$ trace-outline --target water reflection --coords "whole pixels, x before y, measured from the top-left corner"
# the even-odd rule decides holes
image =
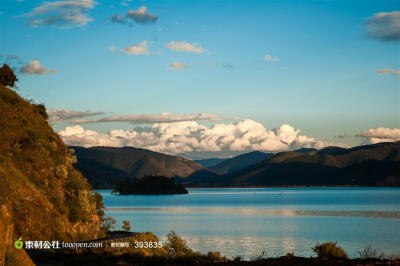
[[[206,213],[229,214],[256,215],[286,216],[326,216],[349,217],[381,218],[400,219],[400,211],[342,211],[320,210],[301,210],[279,209],[244,208],[196,208],[180,207],[158,208],[111,208],[106,209],[107,212],[119,212],[142,211],[154,212],[185,213]]]

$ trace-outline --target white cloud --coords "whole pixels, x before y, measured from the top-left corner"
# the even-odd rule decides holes
[[[69,28],[79,26],[83,26],[94,19],[87,16],[87,12],[95,6],[96,2],[92,0],[71,0],[67,1],[62,1],[44,2],[39,6],[35,8],[31,11],[21,16],[25,16],[30,17],[29,23],[31,27],[52,26],[62,28]]]
[[[400,70],[392,69],[380,69],[382,70],[378,70],[377,73],[379,74],[386,75],[390,74],[394,74],[400,77]]]
[[[204,51],[204,49],[198,44],[197,43],[191,44],[185,41],[179,42],[180,41],[174,42],[176,41],[172,41],[169,43],[165,44],[165,48],[166,47],[173,51],[191,52],[196,53],[203,53]]]
[[[365,142],[368,143],[373,143],[371,144],[382,142],[387,142],[400,141],[400,129],[398,128],[393,128],[393,129],[381,127],[376,127],[378,128],[374,128],[366,130],[356,136],[364,138]]]
[[[126,115],[112,116],[103,118],[95,119],[82,119],[71,121],[71,122],[80,124],[85,123],[113,122],[128,122],[133,124],[154,123],[168,123],[188,121],[208,121],[229,120],[233,120],[229,118],[224,118],[216,114],[208,113],[184,114],[173,114],[166,112],[158,114],[136,114]]]
[[[54,123],[62,120],[66,120],[75,118],[79,118],[97,115],[104,114],[101,112],[79,111],[77,111],[66,109],[47,109],[46,111],[49,118],[48,119],[49,122]]]
[[[368,37],[382,41],[386,42],[395,41],[400,41],[400,11],[395,11],[391,12],[382,12],[374,14],[371,18],[368,18],[365,24],[368,34],[367,32]]]
[[[187,67],[187,65],[182,63],[177,62],[173,62],[173,63],[169,65],[169,68],[180,69],[186,69]]]
[[[264,56],[264,58],[266,61],[275,62],[279,60],[278,58],[275,58],[268,54]]]
[[[112,52],[116,51],[117,47],[116,46],[112,46],[108,48],[110,49],[109,50]]]
[[[121,52],[133,55],[136,55],[149,54],[149,50],[147,46],[147,41],[145,40],[138,45],[134,45],[123,48],[120,50]]]
[[[25,66],[23,66],[20,70],[21,73],[26,74],[36,74],[43,75],[45,74],[58,72],[58,70],[53,70],[47,71],[47,69],[45,67],[41,66],[39,61],[38,60],[34,60],[30,62]]]
[[[246,119],[232,124],[219,123],[209,127],[192,121],[169,123],[154,123],[152,127],[138,128],[127,130],[119,130],[115,129],[111,130],[107,133],[99,133],[95,131],[85,129],[78,125],[68,127],[58,132],[59,134],[68,145],[75,145],[87,147],[96,146],[112,146],[116,147],[131,146],[166,153],[173,154],[193,152],[249,151],[253,150],[272,151],[278,151],[291,150],[306,147],[321,148],[332,145],[339,145],[343,146],[343,144],[325,142],[316,140],[307,136],[299,135],[300,130],[295,130],[292,126],[285,124],[274,130],[268,130],[262,125],[255,121]]]

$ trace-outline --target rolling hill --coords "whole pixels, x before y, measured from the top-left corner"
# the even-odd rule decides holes
[[[271,155],[271,154],[266,153],[258,151],[253,151],[255,152],[251,152],[236,156],[232,158],[226,159],[219,163],[213,166],[210,166],[209,169],[211,169],[221,174],[227,174],[242,169],[251,165],[259,162],[265,159]]]
[[[140,178],[147,175],[153,175],[169,177],[179,177],[184,178],[200,170],[206,169],[196,162],[184,158],[155,152],[148,150],[129,147],[118,148],[110,147],[94,147],[90,148],[76,147],[72,147],[75,151],[77,162],[76,167],[85,175],[90,183],[96,188],[111,188],[121,180],[127,178],[132,179],[136,177]]]
[[[266,186],[400,186],[400,142],[394,142],[392,143],[382,143],[360,146],[348,149],[336,147],[329,147],[319,150],[307,153],[291,152],[284,152],[273,155],[265,160],[233,173],[215,177],[199,179],[199,183],[217,186],[241,186],[245,185]]]

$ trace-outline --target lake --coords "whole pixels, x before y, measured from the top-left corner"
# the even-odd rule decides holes
[[[218,250],[227,257],[244,256],[248,259],[264,251],[270,256],[284,255],[294,251],[297,256],[315,256],[311,249],[317,242],[336,241],[354,258],[367,245],[371,245],[379,251],[383,251],[387,254],[398,254],[400,250],[400,188],[200,188],[198,189],[189,189],[189,194],[179,195],[164,195],[144,196],[132,195],[126,196],[112,195],[110,190],[97,190],[103,195],[106,208],[106,214],[114,217],[121,224],[123,220],[129,220],[134,231],[156,233],[162,240],[170,230],[174,230],[186,240],[190,247],[197,251],[205,252]]]

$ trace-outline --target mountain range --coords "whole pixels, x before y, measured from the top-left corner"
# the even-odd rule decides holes
[[[158,175],[177,178],[177,181],[190,186],[341,186],[400,186],[400,142],[391,142],[359,146],[348,149],[339,147],[328,147],[320,150],[312,149],[304,149],[273,154],[256,151],[242,154],[232,158],[222,159],[199,160],[195,162],[181,157],[163,154],[147,150],[128,147],[119,148],[103,147],[84,148],[80,147],[72,147],[75,151],[78,162],[76,166],[88,179],[95,188],[111,188],[122,179],[129,179],[140,178],[146,175]]]
[[[196,185],[219,186],[400,186],[400,141],[398,142],[380,143],[376,144],[359,146],[347,149],[338,147],[330,147],[305,153],[297,152],[283,152],[275,154],[260,162],[235,172],[229,174],[205,178],[198,180]]]

